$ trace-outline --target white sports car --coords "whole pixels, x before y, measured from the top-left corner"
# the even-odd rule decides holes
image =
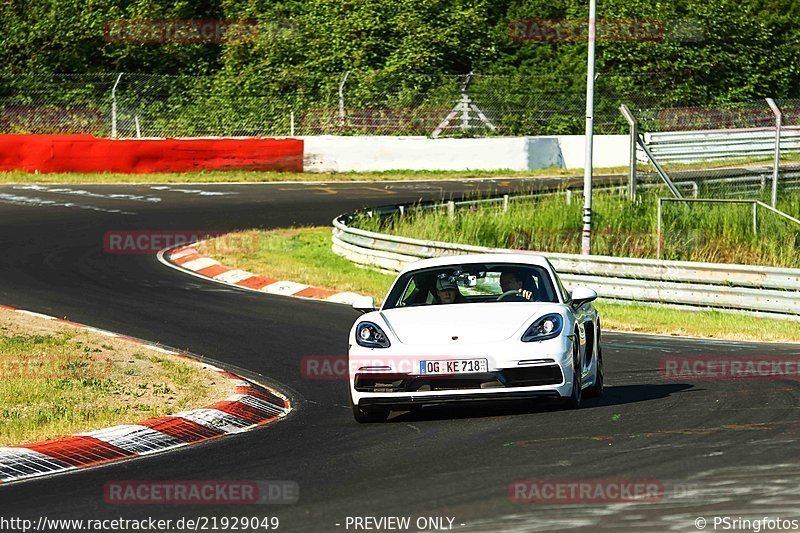
[[[570,293],[565,290],[550,262],[542,256],[515,253],[450,256],[418,261],[409,265],[399,274],[380,309],[375,310],[373,299],[366,296],[352,305],[364,314],[354,323],[349,336],[349,381],[352,410],[357,422],[383,422],[392,410],[407,410],[418,405],[496,399],[556,398],[573,408],[580,406],[582,394],[601,395],[603,390],[603,368],[599,314],[591,303],[598,297],[592,289],[577,287]]]

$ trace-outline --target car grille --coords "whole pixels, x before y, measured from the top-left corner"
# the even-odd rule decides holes
[[[354,388],[359,392],[385,393],[416,392],[452,390],[462,390],[556,385],[561,384],[564,379],[559,365],[553,364],[500,370],[495,372],[454,376],[417,376],[402,374],[356,373]]]

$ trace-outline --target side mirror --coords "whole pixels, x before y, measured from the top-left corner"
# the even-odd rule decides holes
[[[577,309],[586,303],[596,300],[598,296],[596,292],[592,289],[585,287],[575,287],[572,292],[572,304],[573,308]]]
[[[363,296],[354,300],[352,306],[354,309],[362,313],[366,313],[370,312],[375,311],[374,297],[368,296]]]

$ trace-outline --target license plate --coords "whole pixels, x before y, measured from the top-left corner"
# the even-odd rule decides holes
[[[424,360],[419,362],[419,374],[424,375],[457,374],[479,373],[488,372],[488,359],[460,359],[458,360],[432,360],[434,361]]]

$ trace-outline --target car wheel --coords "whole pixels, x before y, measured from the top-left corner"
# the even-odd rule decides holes
[[[365,409],[355,404],[352,398],[352,394],[350,392],[350,403],[354,419],[359,423],[377,423],[386,421],[390,412],[388,409],[383,409],[377,408]]]
[[[576,331],[575,335],[575,339],[573,342],[573,372],[572,391],[570,396],[565,401],[565,406],[570,409],[575,409],[580,406],[582,398],[582,391],[580,355],[580,350],[578,342],[578,334]]]
[[[588,396],[598,397],[603,395],[605,376],[605,371],[603,368],[603,348],[600,342],[600,332],[598,329],[597,334],[597,366],[594,372],[594,384],[586,391]]]

